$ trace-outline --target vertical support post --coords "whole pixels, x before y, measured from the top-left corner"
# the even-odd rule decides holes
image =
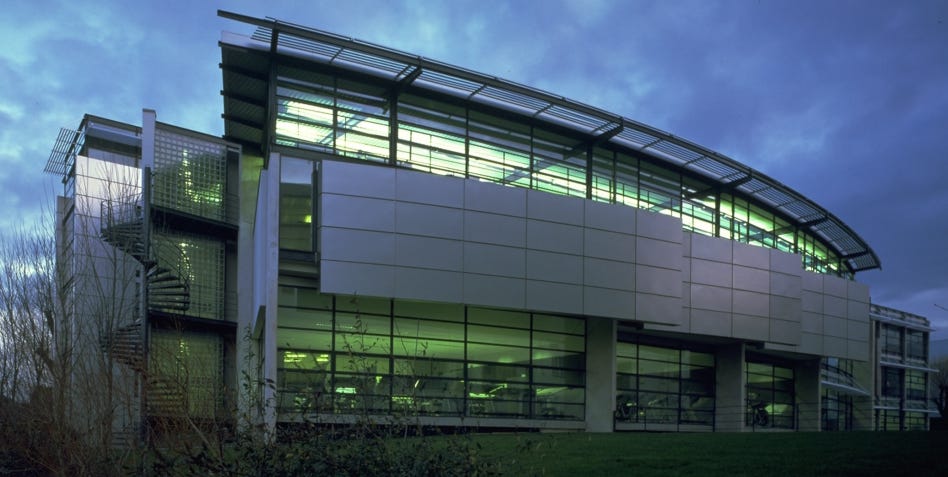
[[[616,404],[616,356],[617,324],[616,320],[603,318],[588,318],[586,329],[586,430],[590,432],[612,432],[614,428],[614,412]]]
[[[142,170],[141,183],[142,210],[141,235],[143,247],[143,256],[147,260],[151,260],[151,211],[152,189],[152,172],[155,165],[156,115],[155,109],[143,109],[142,125],[141,162],[140,166]],[[142,354],[142,375],[140,381],[140,424],[141,440],[144,444],[147,438],[148,394],[147,380],[149,365],[150,331],[149,314],[149,305],[147,269],[143,263],[141,270],[142,276],[140,283],[141,290],[140,311]]]
[[[399,92],[396,87],[390,94],[388,99],[389,103],[389,156],[388,163],[391,165],[397,165],[398,127],[398,102]]]
[[[716,350],[715,359],[716,385],[715,431],[736,432],[744,430],[746,399],[745,349],[743,342],[732,345],[722,346]]]
[[[797,431],[814,432],[821,430],[821,415],[820,368],[820,359],[815,359],[797,362],[794,370],[796,403]]]
[[[277,414],[277,342],[276,338],[277,328],[279,265],[279,206],[281,157],[279,153],[271,153],[266,177],[268,199],[265,203],[266,210],[264,214],[266,240],[264,270],[257,270],[255,277],[263,277],[262,303],[264,312],[262,338],[263,380],[263,423],[269,438],[275,437]]]

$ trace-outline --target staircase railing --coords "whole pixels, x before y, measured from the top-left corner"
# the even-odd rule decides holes
[[[167,311],[180,312],[187,311],[190,306],[191,265],[183,248],[169,239],[153,234],[149,250],[145,250],[143,210],[140,196],[110,201],[102,201],[101,206],[101,235],[103,240],[124,251],[141,263],[145,270],[145,278],[149,297],[147,306],[150,311]]]

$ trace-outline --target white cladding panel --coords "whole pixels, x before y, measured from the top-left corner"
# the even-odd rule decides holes
[[[868,356],[868,288],[863,284],[802,271],[800,256],[727,240],[684,233],[680,219],[637,209],[487,183],[371,165],[324,161],[320,169],[318,238],[320,242],[320,286],[325,293],[356,294],[605,317],[642,322],[647,328],[758,341],[770,348],[859,359]]]

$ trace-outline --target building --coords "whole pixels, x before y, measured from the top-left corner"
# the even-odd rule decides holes
[[[928,320],[924,317],[882,306],[873,304],[870,313],[873,335],[876,343],[870,361],[873,365],[874,378],[873,382],[875,399],[873,409],[875,430],[928,430],[929,419],[938,417],[937,408],[933,405],[930,387],[931,374],[937,371],[931,367],[929,340],[932,329]]]
[[[237,183],[239,147],[216,138],[157,122],[154,111],[144,111],[142,128],[87,114],[76,130],[63,129],[44,170],[63,177],[64,193],[57,201],[56,239],[64,309],[56,328],[60,352],[75,356],[77,364],[71,368],[73,414],[82,433],[109,432],[113,441],[124,442],[142,430],[141,422],[187,413],[200,419],[215,419],[233,406],[227,389],[234,389],[234,349],[237,315],[235,282],[237,215],[236,195],[230,192]],[[95,423],[113,421],[112,429],[102,431]]]
[[[492,429],[629,430],[801,430],[873,428],[874,332],[869,290],[854,277],[881,264],[872,249],[839,218],[781,183],[732,159],[630,119],[534,89],[431,60],[288,23],[219,12],[253,35],[223,34],[221,41],[225,132],[223,141],[160,123],[146,110],[141,129],[87,117],[79,131],[66,133],[47,166],[66,177],[66,196],[81,196],[74,166],[90,157],[138,168],[133,200],[116,193],[92,201],[101,205],[89,239],[127,259],[140,277],[138,319],[115,327],[99,345],[118,359],[127,348],[130,368],[154,370],[144,384],[147,401],[144,416],[181,409],[211,417],[229,400],[237,402],[240,415],[270,426],[301,421],[350,422],[353,416],[412,415],[424,424]],[[178,377],[177,396],[152,377]],[[119,148],[92,151],[91,137]],[[100,123],[118,131],[97,134]],[[230,397],[222,389],[248,390]]]

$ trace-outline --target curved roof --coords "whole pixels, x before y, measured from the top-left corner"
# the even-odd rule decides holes
[[[880,261],[875,253],[858,234],[830,212],[780,182],[733,159],[671,134],[628,118],[537,89],[426,58],[342,36],[269,18],[259,19],[219,10],[218,16],[256,26],[256,31],[251,38],[224,35],[222,42],[223,61],[221,65],[224,74],[225,128],[227,139],[248,144],[264,144],[268,138],[266,111],[267,87],[269,80],[269,55],[277,52],[372,75],[400,84],[427,89],[554,123],[585,134],[595,141],[609,142],[646,153],[706,178],[725,189],[736,190],[783,214],[799,227],[824,241],[854,272],[881,267]],[[247,51],[257,51],[266,54],[255,58],[248,58]]]

